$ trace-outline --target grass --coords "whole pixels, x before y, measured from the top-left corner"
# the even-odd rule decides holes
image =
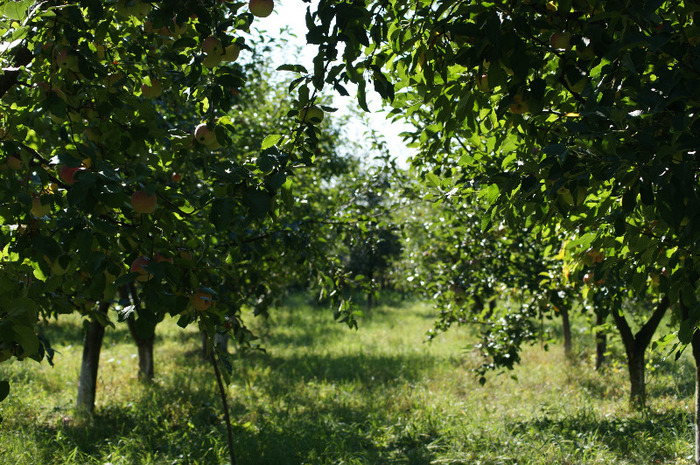
[[[333,322],[328,311],[308,306],[298,295],[266,321],[259,321],[257,330],[267,351],[236,354],[229,394],[239,464],[691,464],[693,372],[686,357],[675,363],[655,357],[650,363],[649,381],[650,409],[640,414],[627,409],[627,380],[619,355],[603,375],[590,367],[592,344],[590,336],[582,333],[577,336],[578,356],[567,362],[557,346],[546,352],[539,346],[526,349],[521,366],[509,374],[491,376],[485,386],[479,385],[471,370],[480,363],[477,355],[465,349],[470,340],[467,328],[456,328],[430,344],[422,342],[434,316],[429,304],[412,302],[381,306],[367,313],[356,332]],[[57,347],[56,367],[30,362],[0,364],[0,378],[11,379],[12,393],[0,406],[4,420],[0,427],[0,463],[21,464],[228,464],[225,427],[211,367],[198,356],[200,338],[194,329],[182,330],[169,320],[159,325],[156,346],[156,381],[148,387],[137,382],[135,348],[124,327],[107,330],[101,360],[97,410],[92,420],[72,416],[82,345],[81,320],[67,318],[44,328]]]

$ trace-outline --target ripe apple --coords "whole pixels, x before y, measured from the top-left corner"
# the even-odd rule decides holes
[[[46,216],[52,211],[49,205],[43,205],[39,197],[35,196],[32,200],[31,212],[34,217],[39,218]]]
[[[131,264],[130,268],[130,272],[135,273],[139,273],[140,276],[136,277],[137,281],[144,282],[150,280],[151,276],[143,267],[148,265],[150,261],[149,257],[144,256],[140,256],[135,259]]]
[[[12,155],[8,155],[10,156],[7,156],[7,166],[12,170],[20,170],[23,166],[23,161],[19,158]]]
[[[193,307],[198,311],[202,311],[206,310],[212,305],[213,299],[211,294],[201,289],[198,290],[198,291],[190,296],[190,302]]]
[[[239,56],[240,52],[240,48],[234,43],[232,43],[225,48],[222,60],[226,62],[232,62],[236,61]]]
[[[79,71],[78,62],[78,57],[74,55],[70,54],[68,49],[64,48],[57,53],[56,59],[56,63],[58,67],[62,70],[77,72]]]
[[[322,109],[316,106],[311,106],[301,110],[300,114],[300,118],[305,122],[313,124],[317,124],[323,121],[324,117],[324,113]]]
[[[223,48],[220,40],[214,36],[210,36],[202,41],[202,50],[208,55],[216,54],[217,55],[221,55],[223,52]]]
[[[66,185],[70,185],[74,184],[75,180],[75,175],[77,172],[82,170],[82,167],[72,167],[65,165],[59,170],[59,177],[63,180]]]
[[[560,33],[555,31],[550,37],[550,44],[554,49],[561,50],[571,50],[571,34],[566,32]]]
[[[132,194],[131,200],[131,204],[133,208],[136,213],[146,214],[150,214],[154,212],[157,206],[157,199],[155,193],[149,196],[146,191],[142,189],[137,191]]]
[[[528,112],[529,108],[526,100],[520,94],[516,94],[513,98],[513,103],[510,105],[509,109],[512,113],[517,114],[523,114]]]
[[[164,262],[168,262],[172,264],[174,263],[173,258],[162,254],[159,252],[157,252],[154,257],[154,260],[158,263]]]
[[[257,17],[265,17],[269,16],[272,12],[274,8],[274,0],[250,0],[249,5],[250,12]]]
[[[196,127],[194,135],[196,140],[203,145],[208,148],[213,149],[219,146],[216,136],[215,130],[207,125],[207,123],[202,123]]]
[[[182,175],[178,173],[173,173],[171,176],[171,178],[172,182],[177,183],[178,183],[181,181],[182,177]]]
[[[142,97],[150,99],[160,97],[162,90],[162,83],[156,78],[150,78],[151,86],[145,83],[141,85]]]

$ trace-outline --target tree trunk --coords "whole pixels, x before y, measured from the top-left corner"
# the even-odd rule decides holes
[[[155,336],[144,338],[139,337],[136,327],[135,319],[132,316],[128,318],[127,323],[131,334],[137,346],[139,361],[139,371],[138,376],[141,381],[151,381],[154,376],[154,346]]]
[[[599,371],[601,370],[605,361],[605,355],[607,348],[607,335],[601,331],[597,331],[595,336],[596,344],[596,370]],[[604,324],[605,320],[605,316],[600,312],[596,314],[596,326],[600,326]]]
[[[131,335],[137,346],[139,361],[139,369],[138,376],[139,380],[146,382],[152,381],[154,376],[154,352],[155,330],[155,323],[146,318],[144,310],[141,308],[136,288],[132,284],[128,286],[123,286],[119,289],[122,305],[131,302],[139,314],[139,321],[132,313],[126,320]]]
[[[642,348],[636,347],[632,353],[627,353],[628,361],[628,367],[630,382],[630,403],[634,409],[641,409],[645,407],[646,403],[645,374],[645,353],[646,347]]]
[[[76,405],[76,409],[83,413],[92,414],[95,406],[96,388],[100,353],[104,335],[105,329],[95,318],[87,326],[87,327],[80,373]],[[98,312],[106,313],[109,307],[109,302],[101,302],[98,309]]]
[[[572,343],[571,328],[568,308],[564,304],[560,309],[561,316],[562,320],[562,328],[564,343],[564,348],[566,357],[568,358],[572,356]]]
[[[649,319],[636,334],[633,334],[625,318],[618,309],[614,309],[612,313],[616,326],[619,331],[627,354],[628,368],[630,379],[630,404],[633,409],[641,409],[645,407],[645,352],[662,318],[669,306],[669,301],[667,297],[663,297],[658,304],[652,315]]]

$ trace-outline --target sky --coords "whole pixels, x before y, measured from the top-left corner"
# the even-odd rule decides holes
[[[309,69],[313,68],[311,60],[315,54],[315,46],[306,46],[305,36],[306,32],[305,17],[306,11],[309,5],[301,0],[276,0],[273,14],[266,18],[257,18],[254,27],[273,33],[277,32],[286,27],[291,34],[287,36],[291,45],[300,47],[302,51],[299,62]],[[368,91],[368,106],[372,112],[366,115],[369,124],[374,128],[381,128],[390,154],[399,161],[400,166],[407,167],[407,158],[413,154],[413,150],[406,148],[399,134],[408,128],[399,123],[393,123],[387,120],[385,112],[381,111],[379,97]],[[348,86],[350,97],[343,97],[333,94],[333,106],[339,109],[336,115],[352,115],[351,108],[358,108],[354,91]],[[355,141],[366,139],[367,125],[358,117],[354,117],[350,124],[344,128],[349,138]],[[289,62],[289,56],[280,52],[280,57],[273,57],[273,62],[281,64]]]

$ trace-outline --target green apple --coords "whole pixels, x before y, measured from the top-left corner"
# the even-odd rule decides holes
[[[300,117],[302,121],[313,124],[317,124],[323,121],[324,117],[324,113],[322,109],[316,106],[312,106],[302,109],[300,113]]]
[[[154,212],[157,206],[157,198],[155,194],[149,195],[145,190],[141,189],[133,193],[131,197],[131,204],[133,208],[136,213],[145,214],[150,214]]]
[[[476,85],[479,90],[483,92],[490,92],[490,89],[488,79],[488,74],[484,74],[479,77],[478,77],[476,81]]]
[[[273,12],[274,8],[274,0],[250,0],[249,5],[250,12],[257,17],[267,17]]]
[[[162,83],[156,78],[150,78],[150,85],[146,84],[147,83],[142,84],[141,88],[142,96],[149,99],[160,97],[162,93]]]
[[[210,55],[206,55],[204,59],[202,60],[202,64],[206,67],[210,69],[214,67],[219,65],[222,61],[223,57],[223,55],[219,54],[208,54]]]
[[[566,32],[554,32],[550,37],[550,44],[554,49],[559,50],[571,50],[571,34]]]
[[[79,71],[78,62],[78,57],[71,54],[66,47],[58,52],[56,59],[56,63],[60,70],[69,71],[77,72]]]
[[[225,48],[222,60],[226,62],[233,62],[237,60],[239,56],[240,52],[240,48],[234,43],[232,43]]]
[[[215,130],[207,125],[207,123],[202,123],[196,127],[194,135],[196,140],[201,144],[210,149],[214,149],[219,147],[219,144],[217,140]]]

